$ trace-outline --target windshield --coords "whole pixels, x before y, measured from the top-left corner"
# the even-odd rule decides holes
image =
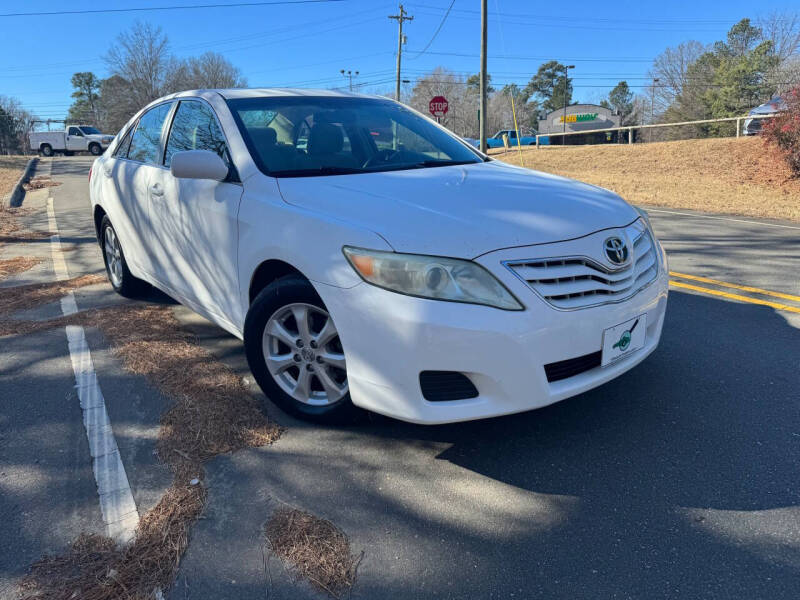
[[[80,127],[80,128],[83,132],[83,133],[87,135],[91,135],[100,134],[101,132],[97,129],[93,127],[85,126]]]
[[[481,162],[482,158],[468,146],[408,108],[394,102],[379,99],[328,97],[262,97],[227,100],[245,140],[260,169],[271,176],[288,177],[350,174],[457,165]]]

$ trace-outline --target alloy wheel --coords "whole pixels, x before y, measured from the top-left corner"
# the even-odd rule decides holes
[[[109,274],[113,284],[117,288],[121,287],[123,278],[122,257],[119,242],[114,230],[112,227],[106,227],[104,235],[104,250],[108,267]]]
[[[297,401],[314,406],[330,405],[342,399],[348,392],[345,358],[339,335],[331,317],[324,309],[305,303],[292,303],[279,308],[270,318],[265,327],[262,339],[263,352],[266,365],[274,380],[280,388]]]

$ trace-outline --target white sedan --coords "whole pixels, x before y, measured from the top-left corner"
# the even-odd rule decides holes
[[[137,113],[93,166],[90,183],[93,216],[111,284],[123,296],[135,295],[146,281],[244,340],[249,366],[267,397],[292,414],[309,419],[340,422],[352,418],[359,407],[415,423],[445,423],[513,413],[541,407],[596,387],[634,367],[657,348],[667,305],[667,259],[645,215],[608,190],[494,161],[421,114],[388,99],[324,91],[274,90],[207,90],[180,93],[157,100]]]

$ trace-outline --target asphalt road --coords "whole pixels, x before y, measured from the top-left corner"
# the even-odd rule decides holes
[[[284,502],[331,520],[348,534],[355,552],[365,552],[353,598],[797,598],[800,582],[800,315],[706,294],[674,289],[660,348],[636,369],[600,388],[541,410],[503,418],[433,428],[411,425],[376,416],[358,427],[328,428],[291,420],[266,403],[268,412],[288,429],[275,445],[221,457],[208,464],[209,506],[195,527],[170,598],[320,598],[308,585],[293,580],[274,557],[264,565],[263,526],[274,506]],[[64,335],[58,332],[0,340],[0,537],[11,542],[0,551],[0,597],[5,598],[36,554],[63,549],[77,531],[101,527],[77,405]],[[800,294],[800,225],[652,211],[651,219],[670,256],[671,270],[791,294]],[[112,422],[140,512],[153,505],[169,478],[151,457],[155,428],[166,401],[140,379],[122,372],[98,331],[86,332]],[[89,160],[56,158],[53,163],[55,213],[73,275],[102,270],[102,262],[87,209],[86,182]],[[175,307],[180,320],[199,335],[204,345],[243,377],[249,377],[240,342],[182,307]],[[79,308],[122,301],[101,285],[77,293]],[[53,277],[46,265],[10,283]]]

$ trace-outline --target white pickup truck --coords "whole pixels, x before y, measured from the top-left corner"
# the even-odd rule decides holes
[[[71,154],[75,152],[87,151],[96,156],[101,155],[115,137],[103,134],[94,127],[86,126],[70,126],[64,131],[31,132],[29,135],[30,149],[38,152],[44,156],[51,156],[56,153]]]

